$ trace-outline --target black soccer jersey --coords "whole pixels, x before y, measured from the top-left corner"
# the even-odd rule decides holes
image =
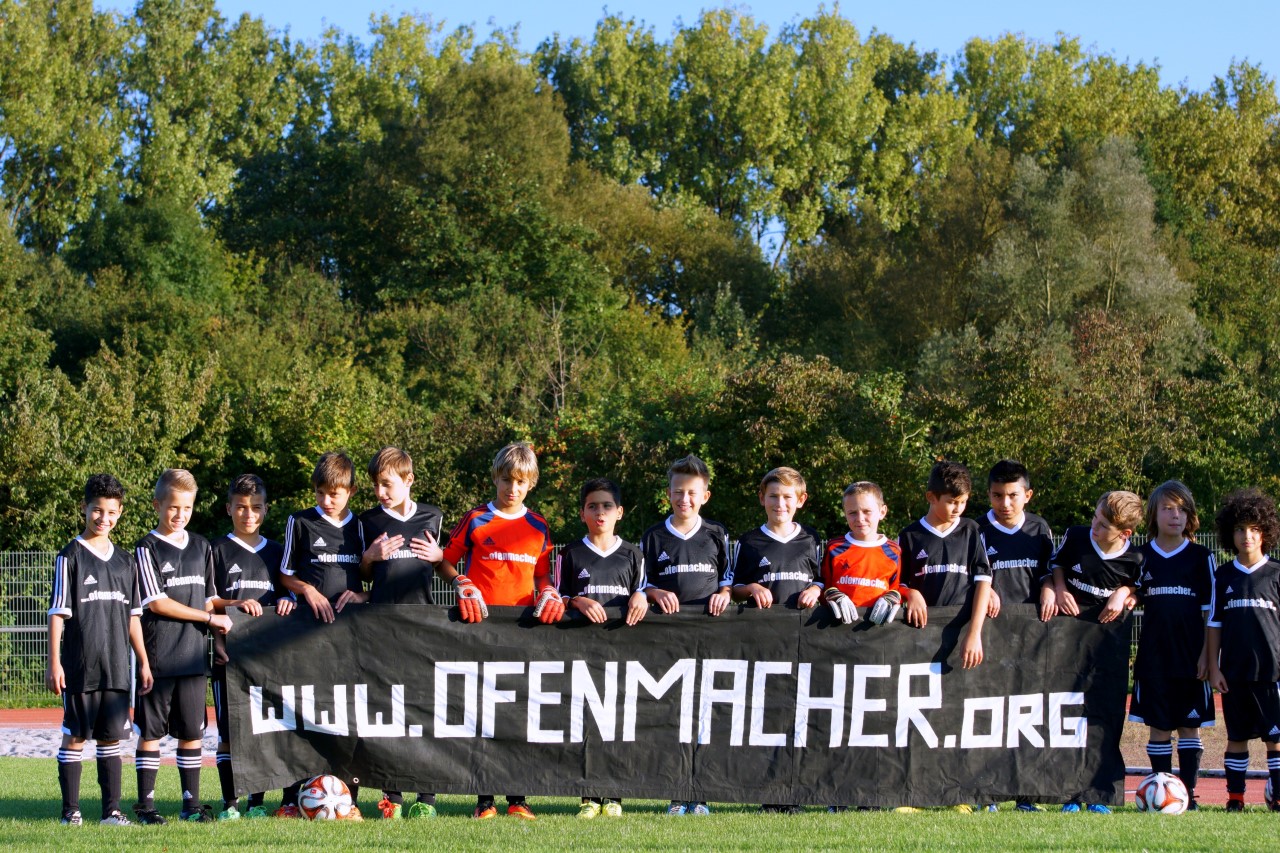
[[[359,563],[364,550],[364,541],[359,520],[349,511],[341,522],[331,521],[317,506],[292,514],[288,520],[281,566],[281,574],[294,576],[314,587],[333,603],[346,590],[361,591],[362,587],[359,575]]]
[[[105,552],[96,551],[78,536],[60,551],[55,559],[55,568],[48,615],[65,617],[61,653],[67,693],[79,693],[101,690],[129,691],[132,685],[129,631],[130,618],[142,613],[134,559],[128,551],[109,544]]]
[[[676,531],[668,519],[651,527],[642,535],[641,546],[646,568],[648,585],[676,593],[681,603],[704,604],[722,586],[728,585],[728,536],[724,527],[717,522],[701,518],[690,534],[684,535]]]
[[[560,580],[560,594],[567,598],[586,597],[606,606],[625,606],[633,593],[643,590],[646,581],[644,557],[638,547],[617,537],[609,551],[600,551],[586,537],[562,548],[557,558],[556,573]]]
[[[170,677],[208,674],[207,627],[204,622],[192,622],[159,615],[146,606],[159,599],[168,598],[197,610],[204,610],[207,603],[217,597],[210,544],[203,537],[185,530],[166,538],[153,529],[137,543],[135,551],[144,612],[141,619],[144,640],[152,672],[155,677]]]
[[[765,526],[744,533],[734,545],[731,556],[729,581],[733,586],[757,583],[769,589],[776,604],[792,608],[796,608],[799,595],[810,585],[822,586],[820,575],[823,543],[817,532],[807,526],[794,523],[791,534],[785,538],[778,537]]]
[[[1116,554],[1104,555],[1091,537],[1090,528],[1085,525],[1067,528],[1062,544],[1050,560],[1050,568],[1062,567],[1067,588],[1081,607],[1103,604],[1121,585],[1136,588],[1144,561],[1143,553],[1129,541]]]
[[[1217,569],[1209,627],[1219,628],[1221,633],[1219,670],[1230,681],[1258,681],[1275,683],[1280,677],[1280,564],[1273,560],[1265,559],[1250,567],[1243,567],[1237,559]]]
[[[433,604],[431,587],[434,571],[433,565],[416,557],[408,544],[412,538],[425,539],[424,532],[429,532],[442,549],[446,543],[441,538],[442,514],[439,508],[431,505],[410,502],[407,515],[402,516],[382,506],[375,507],[361,514],[360,521],[365,541],[371,543],[384,532],[389,536],[401,535],[404,539],[404,545],[387,559],[373,562],[371,567],[373,575],[370,601],[374,603],[413,604]]]
[[[265,608],[274,607],[278,598],[289,597],[289,593],[278,586],[280,564],[284,548],[278,543],[261,536],[257,546],[250,546],[232,532],[212,543],[215,587],[219,598],[229,600],[255,599]],[[225,638],[221,633],[214,632],[214,663],[221,665],[227,662]]]
[[[1003,603],[1038,603],[1042,578],[1048,573],[1049,561],[1053,551],[1052,532],[1047,522],[1037,514],[1025,513],[1022,522],[1015,528],[1004,527],[990,510],[978,523],[986,548],[986,552],[992,575],[992,587]]]
[[[971,519],[961,518],[943,534],[922,518],[905,527],[898,537],[902,560],[902,585],[920,592],[927,606],[963,605],[968,603],[973,583],[991,581],[991,572],[978,524]]]
[[[1139,579],[1139,594],[1144,608],[1141,634],[1134,668],[1135,676],[1142,678],[1161,677],[1194,678],[1204,641],[1204,616],[1212,602],[1215,561],[1211,550],[1184,539],[1182,544],[1171,552],[1165,552],[1153,541],[1140,547],[1144,558],[1143,569]]]

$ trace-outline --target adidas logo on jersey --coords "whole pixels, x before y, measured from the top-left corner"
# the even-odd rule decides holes
[[[1187,719],[1193,719],[1197,720],[1200,719],[1200,716],[1196,710],[1192,709],[1188,714]]]
[[[1229,584],[1225,591],[1226,594],[1230,594],[1233,593],[1233,588]]]
[[[577,577],[580,579],[590,579],[590,573],[586,568],[582,569]]]
[[[242,573],[242,569],[238,564],[234,564],[228,571],[228,574],[238,573]]]
[[[161,573],[171,573],[175,571],[174,567],[171,563],[167,562],[162,566]]]
[[[1084,574],[1080,564],[1077,563],[1071,567],[1071,571],[1080,574]]]
[[[326,547],[327,543],[325,541],[322,537],[318,537],[313,543],[313,547]]]
[[[771,564],[767,557],[762,557],[759,563],[759,567],[765,567],[771,565]]]
[[[1270,729],[1269,735],[1275,736],[1280,734],[1280,726],[1273,726],[1271,730]]]
[[[1152,577],[1149,572],[1143,574],[1141,580],[1144,583],[1149,583],[1152,581]]]
[[[99,582],[90,574],[83,580],[83,585],[95,585]]]
[[[658,557],[658,561],[668,561],[671,559],[665,550],[660,553]]]
[[[986,552],[989,557],[997,554],[998,553],[997,549],[993,546],[989,546]]]
[[[491,537],[486,537],[482,545],[489,546],[496,546],[496,544]]]
[[[926,549],[921,549],[916,556],[916,559],[928,560],[928,555]]]

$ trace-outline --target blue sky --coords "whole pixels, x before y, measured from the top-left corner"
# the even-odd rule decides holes
[[[838,8],[865,33],[873,29],[948,57],[956,53],[967,39],[976,36],[991,38],[1011,30],[1041,41],[1052,41],[1058,31],[1079,37],[1085,46],[1130,62],[1160,63],[1163,82],[1170,85],[1186,82],[1193,90],[1204,90],[1216,75],[1224,75],[1233,59],[1258,63],[1273,79],[1280,68],[1280,2],[1276,0],[1234,0],[1218,3],[1188,1],[1078,0],[1071,3],[1001,0],[965,2],[958,0],[915,0],[911,2],[845,2]],[[314,40],[330,25],[364,38],[370,14],[415,12],[445,23],[448,29],[469,23],[484,35],[492,28],[519,25],[521,45],[528,50],[553,33],[589,39],[606,6],[598,0],[555,0],[546,7],[513,0],[431,0],[400,2],[385,0],[217,0],[223,15],[234,18],[246,11],[280,30],[287,27],[295,38]],[[644,20],[665,41],[677,21],[693,22],[703,8],[727,5],[673,0],[647,0],[630,4],[609,3],[608,11]],[[809,5],[773,0],[734,4],[776,32],[780,25],[818,10],[818,0]],[[131,9],[128,2],[98,2],[100,8]]]

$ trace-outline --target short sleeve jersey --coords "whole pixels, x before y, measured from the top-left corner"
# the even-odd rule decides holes
[[[875,541],[869,542],[856,539],[849,532],[843,536],[830,540],[826,545],[823,557],[821,575],[823,583],[829,588],[833,586],[846,594],[855,606],[869,606],[888,591],[900,590],[901,558],[899,544],[882,535]]]
[[[644,559],[638,547],[617,537],[610,549],[601,551],[585,537],[562,548],[557,558],[557,574],[560,579],[560,591],[564,598],[585,597],[607,606],[624,606],[633,593],[641,591],[645,584]]]
[[[1221,632],[1221,651],[1219,668],[1228,681],[1276,682],[1280,677],[1280,562],[1264,559],[1253,566],[1245,567],[1236,560],[1219,568],[1216,574],[1213,600],[1209,627],[1219,628]]]
[[[386,604],[433,604],[431,587],[434,574],[434,566],[414,555],[409,543],[412,538],[424,539],[424,533],[429,533],[437,542],[441,542],[442,514],[438,507],[411,501],[404,516],[382,506],[375,507],[361,514],[360,519],[365,539],[370,544],[384,533],[390,537],[398,535],[404,538],[404,545],[385,560],[377,560],[372,563],[371,602]]]
[[[991,581],[991,572],[978,524],[971,519],[961,518],[943,534],[922,518],[905,527],[898,537],[903,562],[902,585],[920,592],[927,606],[964,605],[969,601],[973,583]]]
[[[549,577],[552,545],[547,522],[541,515],[525,507],[516,513],[503,513],[491,503],[469,510],[453,528],[443,556],[474,582],[489,605],[527,606],[534,604],[534,585],[536,577]]]
[[[286,526],[286,534],[281,565],[281,574],[293,576],[314,587],[333,603],[345,590],[361,591],[362,586],[359,574],[359,563],[364,550],[364,541],[359,520],[349,511],[341,521],[330,520],[318,506],[291,515]]]
[[[176,677],[208,674],[206,623],[171,618],[154,612],[147,606],[156,600],[167,598],[197,610],[204,610],[207,603],[217,597],[211,546],[202,536],[184,530],[175,535],[163,536],[153,529],[137,543],[135,551],[144,612],[141,619],[144,641],[153,675],[157,677]]]
[[[704,604],[722,586],[728,585],[729,555],[728,535],[724,527],[717,522],[701,518],[687,535],[676,531],[669,516],[664,522],[651,526],[642,536],[641,543],[647,574],[647,585],[676,593],[681,603]]]
[[[1040,582],[1048,572],[1053,545],[1051,528],[1043,518],[1031,513],[1025,513],[1021,523],[1015,527],[1004,527],[990,510],[980,521],[979,525],[992,575],[992,587],[1004,603],[1039,603]]]
[[[1076,526],[1067,529],[1062,543],[1050,561],[1051,568],[1062,568],[1067,587],[1080,606],[1091,606],[1105,603],[1112,593],[1122,586],[1136,587],[1145,560],[1140,549],[1127,540],[1122,549],[1112,554],[1104,554],[1093,540],[1088,526]]]
[[[134,559],[130,553],[109,543],[105,552],[98,552],[78,536],[59,552],[55,559],[53,584],[48,615],[65,617],[60,661],[65,671],[67,693],[80,693],[101,690],[129,691],[131,684],[129,619],[142,613]]]
[[[283,550],[280,544],[264,537],[253,547],[232,533],[212,543],[215,588],[219,598],[229,600],[256,599],[264,608],[274,606],[278,598],[287,596],[277,587]],[[221,665],[227,662],[225,635],[214,632],[214,663]]]
[[[809,586],[816,584],[821,586],[820,573],[823,541],[811,527],[794,523],[790,535],[781,538],[764,526],[745,532],[734,544],[731,554],[729,582],[734,586],[757,583],[770,590],[776,603],[791,608],[797,608],[799,595]]]
[[[1204,616],[1211,606],[1215,561],[1210,549],[1186,540],[1171,552],[1165,552],[1153,541],[1140,546],[1144,561],[1138,589],[1144,608],[1141,633],[1134,668],[1135,675],[1142,678],[1161,677],[1196,678],[1197,665],[1204,641]]]

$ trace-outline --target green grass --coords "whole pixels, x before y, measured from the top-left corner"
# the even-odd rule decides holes
[[[84,765],[82,809],[91,822],[77,829],[57,824],[59,797],[54,760],[0,758],[0,846],[65,850],[113,848],[180,849],[297,849],[305,845],[327,850],[379,847],[423,847],[457,849],[621,848],[626,849],[805,849],[846,847],[903,850],[925,847],[1008,851],[1034,849],[1275,850],[1280,818],[1255,806],[1245,815],[1227,815],[1217,808],[1175,817],[1140,814],[1129,808],[1110,816],[1015,813],[1006,805],[998,814],[959,815],[946,810],[904,815],[883,812],[830,815],[816,807],[803,816],[759,816],[753,806],[713,805],[714,814],[706,818],[667,818],[658,801],[628,801],[623,819],[576,820],[577,801],[564,798],[533,798],[532,803],[540,818],[535,824],[504,818],[478,824],[468,818],[475,799],[461,796],[441,797],[441,816],[438,820],[328,824],[273,820],[200,825],[120,828],[96,826],[100,807],[92,762]],[[165,815],[175,815],[179,807],[176,768],[165,766],[161,771],[157,805]],[[205,795],[218,793],[215,771],[207,768],[201,781]],[[125,766],[125,803],[131,802],[134,786],[130,764]],[[369,813],[376,792],[365,791],[360,795]],[[275,806],[278,793],[267,802]]]

